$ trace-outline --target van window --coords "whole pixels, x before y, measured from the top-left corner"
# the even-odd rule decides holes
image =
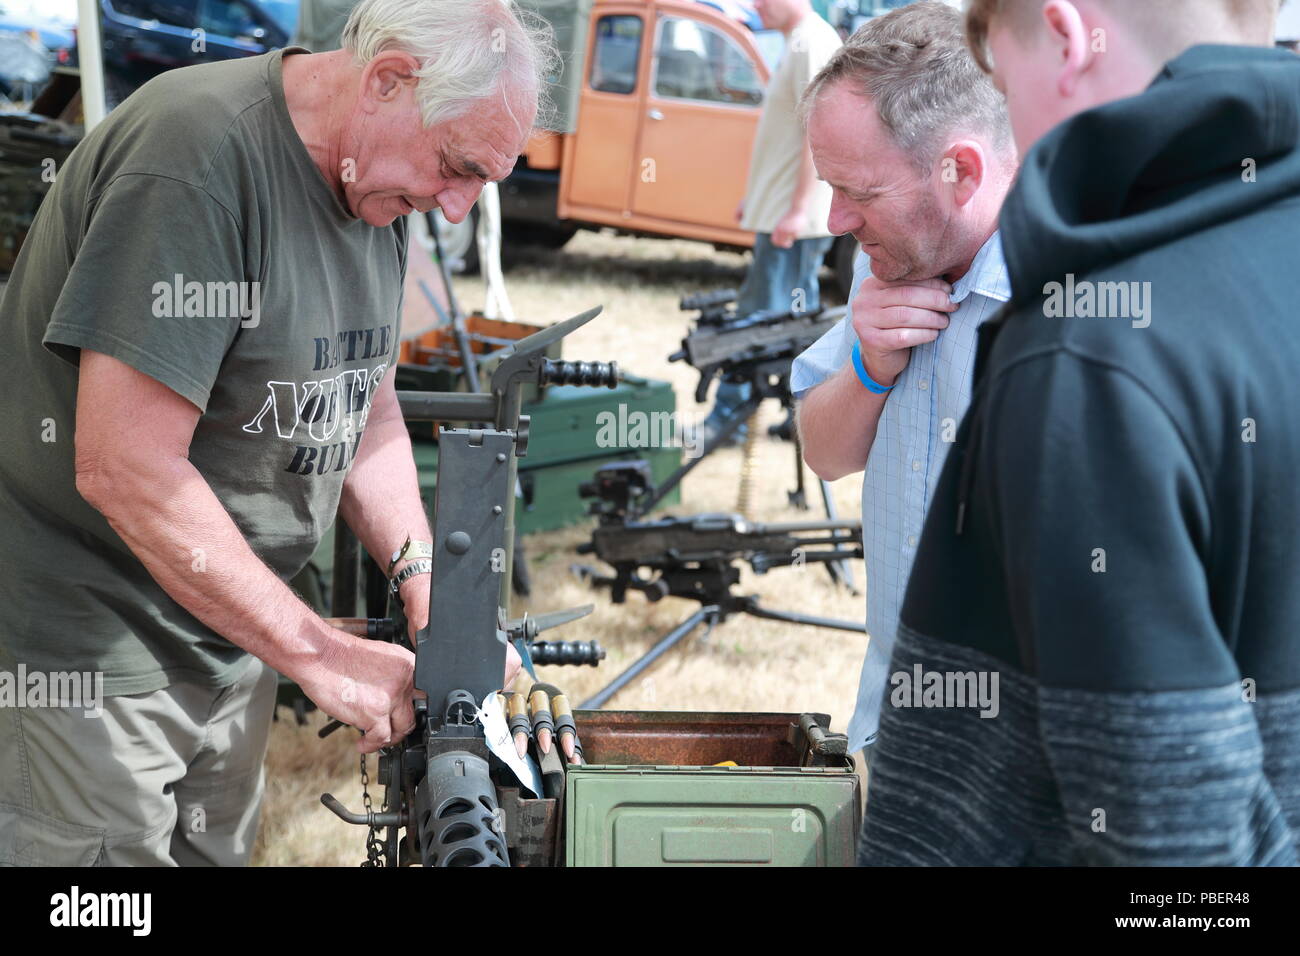
[[[635,15],[607,15],[597,20],[595,45],[590,77],[590,86],[594,91],[624,94],[630,94],[635,91],[642,33],[642,19]]]
[[[762,102],[762,91],[757,72],[744,51],[731,38],[707,25],[691,19],[669,16],[660,18],[658,43],[655,56],[654,89],[657,96],[738,105],[754,106]]]

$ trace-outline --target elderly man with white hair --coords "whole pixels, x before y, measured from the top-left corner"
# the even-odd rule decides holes
[[[297,681],[322,710],[364,731],[361,750],[372,753],[413,728],[413,653],[400,646],[350,637],[324,623],[288,586],[338,512],[391,574],[414,632],[428,620],[429,530],[394,386],[408,213],[440,207],[453,223],[464,218],[485,183],[508,176],[532,129],[543,77],[555,60],[550,40],[508,0],[364,0],[348,19],[342,50],[314,55],[297,49],[166,73],[140,89],[86,138],[61,169],[23,248],[0,310],[0,374],[15,399],[0,425],[0,508],[7,528],[0,538],[0,672],[61,691],[0,705],[0,864],[238,864],[247,862],[257,825],[276,670]]]

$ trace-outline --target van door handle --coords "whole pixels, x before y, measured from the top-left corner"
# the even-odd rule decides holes
[[[659,109],[650,109],[647,114],[648,118],[652,120],[660,121],[664,119],[664,115]]]

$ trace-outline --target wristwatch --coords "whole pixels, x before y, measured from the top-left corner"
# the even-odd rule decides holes
[[[432,573],[432,561],[426,558],[422,558],[411,561],[391,579],[390,589],[392,596],[399,597],[400,585],[410,578],[418,575]]]
[[[419,541],[413,541],[409,535],[403,545],[392,555],[385,575],[392,579],[394,569],[398,563],[404,560],[415,559],[431,559],[433,555],[433,548],[431,542]]]

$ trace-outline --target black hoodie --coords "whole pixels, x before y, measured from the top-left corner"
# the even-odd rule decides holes
[[[981,328],[973,400],[931,506],[908,589],[872,773],[862,862],[977,864],[1296,864],[1300,828],[1300,231],[1300,56],[1262,48],[1199,46],[1170,62],[1145,93],[1082,113],[1054,129],[1029,154],[1000,220],[1014,298],[1005,311]]]

